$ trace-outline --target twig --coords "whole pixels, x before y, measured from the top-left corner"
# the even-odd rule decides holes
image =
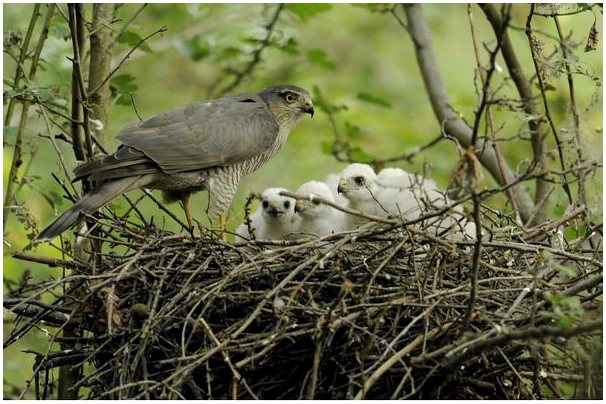
[[[83,264],[74,261],[70,261],[43,256],[30,253],[17,251],[12,254],[13,258],[43,264],[52,267],[58,267],[70,269],[84,268],[87,267]]]
[[[446,132],[454,136],[463,146],[469,147],[472,136],[472,131],[452,109],[447,93],[438,68],[436,57],[433,51],[429,30],[426,24],[421,5],[413,5],[409,4],[403,6],[407,17],[409,32],[414,43],[417,59],[431,103],[439,123],[444,125]],[[490,172],[500,185],[511,183],[515,180],[510,168],[506,166],[500,166],[494,150],[484,147],[484,141],[479,139],[477,149],[483,151],[478,157],[482,163]],[[517,185],[512,190],[515,200],[515,205],[519,209],[521,217],[525,220],[530,216],[534,205],[528,194],[521,186]],[[503,169],[504,176],[500,175]]]
[[[404,357],[412,352],[422,343],[426,341],[430,341],[435,338],[439,334],[445,332],[452,326],[452,323],[447,323],[440,327],[435,327],[425,334],[417,336],[417,337],[403,348],[393,355],[378,368],[365,382],[362,388],[359,390],[354,399],[359,400],[363,399],[368,392],[380,377]]]
[[[27,117],[30,103],[27,101],[23,101],[21,114],[13,151],[13,155],[6,185],[3,213],[3,226],[5,229],[7,220],[10,215],[15,196],[14,194],[19,168],[22,163],[22,151],[23,137],[27,121]],[[49,5],[47,11],[46,18],[33,54],[28,77],[29,81],[34,80],[39,62],[42,49],[47,37],[50,24],[53,15],[54,5]],[[26,75],[21,68],[26,58],[30,40],[38,17],[40,4],[35,4],[33,12],[21,50],[18,67],[14,81],[14,86],[17,87],[21,78]],[[5,126],[8,126],[12,117],[14,103],[12,98],[9,103],[5,117]]]
[[[15,90],[18,88],[22,78],[25,78],[25,72],[24,68],[29,46],[37,20],[40,14],[39,9],[40,11],[41,4],[35,4],[29,21],[28,28],[22,43],[20,46],[21,49],[18,61],[16,61],[17,67],[13,81],[12,86]],[[12,97],[9,101],[4,120],[4,126],[9,126],[12,118],[15,102]]]
[[[580,168],[583,164],[585,159],[584,158],[582,148],[582,140],[580,132],[580,126],[579,117],[577,109],[575,97],[573,76],[571,71],[567,46],[559,21],[558,16],[554,14],[553,18],[557,29],[560,45],[562,52],[563,61],[566,71],[567,80],[569,89],[570,105],[574,125],[573,129],[574,135],[575,145],[577,153],[577,159],[574,165],[579,168],[577,175],[578,185],[578,197],[581,204],[587,206],[585,186],[585,176],[583,172]]]
[[[446,353],[445,357],[448,361],[449,366],[456,366],[468,357],[480,351],[496,346],[501,346],[515,340],[537,339],[556,336],[567,337],[571,337],[583,334],[592,333],[602,330],[603,324],[602,319],[581,324],[573,328],[563,328],[555,326],[541,326],[517,330],[504,329],[496,336],[478,340],[476,344],[472,345],[466,345],[465,349],[463,352],[457,347]]]
[[[139,15],[146,7],[149,4],[145,3],[144,2],[137,10],[122,27],[115,36],[116,41],[120,36],[121,36]]]
[[[506,32],[507,26],[509,19],[511,5],[506,5],[503,19],[500,30],[497,34],[496,32],[497,42],[495,49],[489,52],[489,67],[483,80],[483,86],[481,94],[481,99],[478,107],[475,113],[474,123],[472,129],[472,134],[470,144],[475,147],[478,136],[478,130],[482,114],[487,106],[487,103],[489,95],[489,91],[492,77],[496,69],[496,57],[502,45],[504,33]]]
[[[220,96],[224,95],[230,92],[234,89],[241,83],[243,79],[252,74],[253,71],[261,61],[261,54],[271,43],[271,39],[275,26],[284,7],[282,3],[278,4],[272,17],[266,27],[266,33],[264,38],[256,49],[253,51],[251,59],[244,69],[236,72],[235,76],[231,83],[220,90],[218,94]]]
[[[543,80],[543,75],[540,68],[538,58],[536,51],[539,42],[533,35],[533,31],[531,25],[532,17],[533,19],[535,5],[533,4],[527,18],[525,31],[528,39],[529,44],[541,95],[543,102],[545,116],[549,124],[557,146],[560,163],[562,171],[566,171],[566,168],[563,153],[563,147],[555,125],[551,116],[545,92],[545,84]],[[563,180],[562,186],[568,198],[569,203],[572,204],[573,200],[567,181]]]
[[[139,41],[123,58],[116,66],[107,76],[104,80],[99,83],[96,87],[89,91],[91,94],[96,92],[117,72],[122,65],[131,55],[135,50],[149,39],[157,34],[167,32],[167,26],[162,26],[162,27],[151,33]]]
[[[538,118],[539,114],[534,97],[531,84],[527,78],[519,62],[506,29],[502,35],[502,43],[501,52],[511,77],[522,100],[524,111],[529,117],[536,117],[533,119],[529,119],[528,121],[534,158],[537,163],[537,171],[542,172],[548,168],[548,161],[544,150],[545,136],[542,126],[542,120]],[[502,21],[494,5],[490,4],[481,4],[480,7],[484,12],[493,29],[496,33],[501,31]],[[548,185],[542,176],[536,178],[536,193],[535,202],[540,200],[547,193]],[[545,218],[545,209],[541,209],[535,216],[536,220],[530,224],[542,223]]]
[[[469,329],[472,316],[475,307],[476,301],[478,277],[478,272],[482,248],[482,231],[481,222],[480,201],[474,189],[472,191],[473,209],[473,216],[476,230],[474,247],[470,271],[470,285],[471,285],[468,304],[463,320],[465,329]]]

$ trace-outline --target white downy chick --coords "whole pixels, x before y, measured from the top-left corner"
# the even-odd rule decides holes
[[[284,188],[268,188],[262,194],[262,200],[261,204],[251,216],[251,228],[253,229],[256,239],[263,240],[285,240],[289,238],[295,227],[300,219],[295,213],[295,199],[285,196],[280,195],[281,191],[288,191]],[[247,225],[244,223],[236,229],[236,234],[242,238],[249,239],[251,238]]]
[[[309,181],[298,188],[296,193],[303,196],[311,196],[312,200],[297,200],[295,210],[300,219],[295,231],[295,238],[306,237],[310,235],[319,236],[319,237],[332,234],[337,233],[343,230],[344,213],[330,206],[314,201],[312,197],[319,197],[328,201],[335,202],[333,196],[329,188],[325,183],[317,181]]]
[[[329,188],[333,196],[335,203],[341,206],[348,206],[348,200],[342,195],[338,191],[338,187],[340,178],[340,174],[329,173],[326,177],[324,182]]]
[[[380,206],[377,199],[379,188],[376,182],[376,175],[373,169],[367,164],[354,163],[347,166],[340,174],[340,178],[338,186],[338,193],[343,195],[348,201],[348,207],[355,210],[372,215],[380,215],[385,216],[386,212]],[[348,214],[346,217],[346,229],[351,230],[355,229],[368,222],[368,220],[355,215]]]
[[[411,174],[399,168],[385,168],[377,175],[377,182],[381,187],[378,198],[381,204],[393,215],[401,216],[404,220],[414,220],[418,217],[449,205],[451,202],[444,192],[440,192],[435,181],[419,175]],[[475,239],[475,223],[465,220],[461,205],[454,206],[450,213],[429,219],[421,226],[433,233],[455,241]]]

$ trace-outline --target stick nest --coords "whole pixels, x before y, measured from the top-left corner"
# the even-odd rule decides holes
[[[26,279],[5,297],[5,306],[18,315],[5,347],[40,325],[57,327],[46,352],[36,352],[35,381],[37,398],[43,398],[52,382],[47,373],[60,365],[84,369],[75,385],[92,398],[298,399],[402,398],[538,398],[563,395],[563,384],[593,393],[602,382],[591,375],[601,375],[601,364],[588,363],[595,332],[601,332],[602,247],[588,248],[586,239],[557,248],[550,245],[552,230],[567,224],[553,223],[525,232],[493,212],[484,212],[495,217],[480,243],[454,243],[405,226],[370,225],[355,232],[299,242],[230,244],[209,236],[191,238],[112,219],[101,225],[105,241],[103,258],[90,263],[64,262],[71,270],[63,276],[37,283]]]

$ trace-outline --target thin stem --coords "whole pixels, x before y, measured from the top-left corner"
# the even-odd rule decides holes
[[[548,121],[557,145],[558,154],[562,171],[566,171],[565,163],[563,153],[563,146],[552,118],[550,112],[545,91],[545,86],[538,59],[538,55],[536,53],[536,48],[538,41],[533,35],[533,31],[531,25],[532,17],[533,19],[535,5],[531,4],[531,9],[527,18],[525,31],[529,42],[533,63],[538,81],[544,108],[544,114]],[[565,178],[562,182],[562,186],[568,198],[569,203],[572,204],[573,200],[569,186]]]
[[[219,96],[227,94],[238,86],[247,76],[251,75],[253,71],[261,61],[261,55],[266,48],[270,46],[272,35],[280,15],[284,8],[284,4],[279,3],[272,17],[266,27],[266,33],[264,38],[258,47],[253,51],[251,59],[244,69],[236,73],[234,78],[231,83],[219,91]]]
[[[13,152],[13,156],[6,187],[6,191],[3,210],[3,227],[6,228],[5,224],[11,212],[11,206],[13,205],[15,197],[15,186],[17,182],[18,171],[23,162],[22,159],[23,136],[25,131],[30,103],[29,101],[24,100],[22,104],[22,109]],[[28,79],[33,80],[36,74],[42,49],[47,37],[51,20],[53,15],[54,9],[54,5],[49,5],[47,11],[45,21],[42,29],[31,61]],[[39,4],[35,4],[34,10],[26,38],[24,42],[20,58],[21,66],[25,58],[31,36],[39,10]],[[17,87],[19,81],[24,73],[18,67],[15,79],[15,87]],[[5,121],[10,123],[10,115],[12,115],[11,104],[9,104]]]
[[[579,117],[576,104],[573,78],[570,66],[567,46],[557,14],[553,18],[557,29],[564,62],[569,90],[570,102],[570,106],[573,119],[574,129],[574,137],[577,154],[577,160],[574,165],[579,168],[577,175],[578,181],[578,196],[581,204],[587,206],[586,200],[585,181],[585,177],[584,172],[581,168],[585,160],[583,156]]]

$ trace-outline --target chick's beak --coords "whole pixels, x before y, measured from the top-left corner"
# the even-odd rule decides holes
[[[341,194],[346,192],[347,188],[347,185],[345,181],[341,180],[340,180],[337,187],[337,193]]]

